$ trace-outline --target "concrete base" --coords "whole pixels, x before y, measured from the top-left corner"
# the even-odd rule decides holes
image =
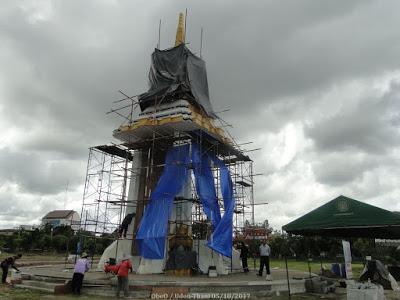
[[[163,273],[163,271],[165,264],[165,260],[163,259],[158,260],[154,259],[146,259],[142,257],[140,260],[140,263],[138,268],[137,271],[138,274],[159,274]]]
[[[198,275],[187,277],[181,277],[162,274],[151,274],[147,275],[133,274],[129,275],[130,296],[136,299],[142,299],[166,297],[166,293],[169,298],[182,298],[182,295],[207,298],[206,296],[210,294],[210,298],[221,297],[230,294],[237,298],[246,296],[246,298],[257,299],[261,299],[269,296],[287,292],[286,271],[280,270],[272,270],[273,281],[266,281],[264,277],[260,277],[256,276],[256,270],[249,273],[238,273],[214,278],[210,278],[205,275]],[[45,267],[31,267],[23,269],[23,273],[24,283],[19,287],[38,289],[51,293],[55,293],[55,287],[65,283],[67,280],[71,280],[73,271],[64,269],[59,266],[49,266]],[[83,294],[92,295],[115,296],[116,292],[116,277],[102,272],[90,271],[84,276]],[[292,294],[305,292],[305,279],[296,280],[290,279],[290,286]],[[290,278],[297,277],[307,277],[308,273],[290,271]]]

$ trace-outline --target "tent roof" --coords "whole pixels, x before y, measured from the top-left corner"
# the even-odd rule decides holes
[[[301,217],[282,227],[282,229],[289,233],[303,235],[320,235],[342,237],[363,237],[378,238],[395,239],[400,238],[400,215],[344,196],[340,196]]]

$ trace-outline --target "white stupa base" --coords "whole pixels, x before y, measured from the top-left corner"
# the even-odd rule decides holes
[[[226,275],[230,273],[232,268],[232,272],[236,271],[241,270],[240,254],[236,249],[232,248],[232,260],[228,257],[223,256],[210,249],[207,245],[207,240],[203,240],[197,241],[197,239],[194,243],[193,251],[199,251],[199,269],[204,273],[208,273],[209,266],[215,266],[218,275]]]
[[[242,269],[239,251],[235,249],[232,249],[232,259],[221,255],[210,249],[207,245],[207,240],[201,240],[199,241],[195,240],[193,250],[197,252],[199,250],[199,269],[206,274],[210,266],[215,266],[218,275],[228,275],[230,272],[241,271]],[[115,241],[109,246],[106,249],[103,253],[97,266],[97,271],[103,271],[105,263],[111,258],[116,259],[117,264],[122,258],[123,254],[130,255],[132,244],[132,240],[120,239]],[[137,274],[160,274],[164,272],[166,259],[146,259],[142,257],[130,257],[135,260],[133,267]]]
[[[137,274],[158,274],[163,273],[164,268],[165,264],[165,259],[146,259],[142,257],[141,257],[139,266],[137,270]]]

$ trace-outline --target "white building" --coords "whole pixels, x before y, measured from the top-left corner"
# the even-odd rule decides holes
[[[76,211],[72,210],[55,210],[46,214],[42,219],[42,225],[43,225],[49,224],[55,227],[63,225],[70,225],[73,230],[77,230],[79,229],[79,225],[80,219],[79,215]]]
[[[19,230],[29,231],[33,231],[39,226],[31,225],[20,225],[15,228]]]

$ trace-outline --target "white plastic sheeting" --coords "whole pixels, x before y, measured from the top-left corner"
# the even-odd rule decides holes
[[[232,272],[238,271],[242,272],[243,270],[241,262],[240,253],[241,252],[234,248],[232,248],[232,259],[228,257],[224,256],[222,256],[224,263],[224,265],[229,267],[229,271],[230,270],[232,269]]]
[[[242,270],[240,255],[239,251],[233,248],[232,255],[232,260],[217,253],[209,248],[206,240],[194,240],[193,251],[199,251],[199,268],[203,273],[207,274],[209,266],[215,266],[217,271],[218,275],[226,275],[230,273],[232,268],[233,272]],[[163,272],[165,265],[166,260],[158,260],[144,259],[142,256],[137,272],[139,274],[159,274]]]
[[[223,275],[229,274],[232,267],[232,271],[236,271],[241,269],[240,253],[236,249],[232,248],[232,261],[230,257],[225,257],[211,250],[207,245],[207,240],[195,240],[194,243],[193,250],[199,253],[199,263],[198,261],[199,268],[203,273],[207,273],[209,266],[215,266],[218,274]]]
[[[139,266],[137,270],[137,274],[158,274],[163,273],[163,272],[165,265],[165,259],[158,260],[156,259],[146,259],[142,257],[141,257]]]
[[[382,286],[371,283],[354,283],[354,281],[347,281],[347,300],[385,300],[384,291]]]
[[[400,289],[398,284],[395,278],[389,273],[389,275],[388,275],[391,285],[392,290],[400,292]]]

